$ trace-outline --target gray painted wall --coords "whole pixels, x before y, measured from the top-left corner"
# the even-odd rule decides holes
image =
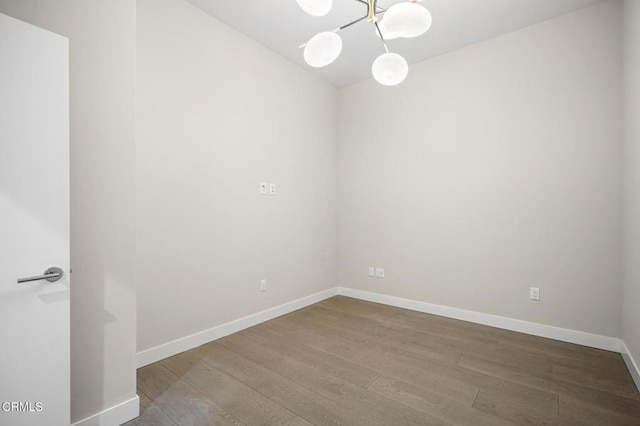
[[[335,286],[336,254],[336,112],[337,89],[182,0],[138,0],[137,212],[138,352]],[[277,196],[260,196],[259,182],[277,183]],[[267,278],[267,291],[259,292],[260,279]]]
[[[343,286],[615,337],[621,337],[620,301],[622,296],[621,81],[620,4],[616,1],[603,3],[412,65],[406,82],[392,89],[369,80],[341,89],[339,96],[339,120],[338,283]],[[368,278],[368,266],[384,267],[386,279]],[[529,301],[529,287],[540,287],[541,301]]]
[[[640,1],[625,0],[624,5],[624,118],[624,157],[625,161],[624,190],[624,232],[624,285],[623,312],[623,338],[636,363],[640,362],[640,119],[640,51]]]

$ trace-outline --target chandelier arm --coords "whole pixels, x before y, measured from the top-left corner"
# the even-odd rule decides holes
[[[384,38],[377,22],[374,22],[374,24],[379,35],[383,45],[386,52],[387,53],[389,53],[389,50],[387,46],[386,42]]]
[[[349,27],[353,25],[362,21],[368,17],[367,15],[366,15],[362,17],[349,23],[342,26],[338,28],[338,31]]]
[[[338,32],[355,24],[367,19],[368,15],[366,15],[362,17],[349,23],[334,29],[330,31],[334,32]],[[306,47],[306,46],[308,42],[306,42],[299,45],[298,48],[302,49],[302,48]]]

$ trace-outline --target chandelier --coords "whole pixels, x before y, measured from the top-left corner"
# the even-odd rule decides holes
[[[384,85],[391,86],[401,83],[406,77],[408,73],[408,65],[405,59],[399,54],[390,52],[386,41],[398,38],[412,38],[423,34],[430,28],[432,21],[431,15],[427,9],[417,4],[418,0],[410,0],[406,2],[396,4],[386,9],[377,5],[378,0],[354,0],[367,6],[367,14],[362,17],[333,30],[319,33],[314,36],[308,41],[298,46],[304,49],[304,59],[307,64],[313,67],[324,67],[335,61],[342,51],[342,39],[337,33],[346,28],[365,20],[374,25],[374,32],[381,41],[385,52],[376,58],[372,66],[372,73],[375,80]],[[331,10],[333,0],[296,0],[299,6],[307,13],[313,16],[324,16]]]

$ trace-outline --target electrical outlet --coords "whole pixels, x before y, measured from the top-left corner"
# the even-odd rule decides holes
[[[540,289],[535,287],[531,287],[530,290],[530,299],[532,300],[539,301],[540,299]]]
[[[267,193],[267,184],[266,182],[262,182],[259,184],[260,190],[260,194],[262,195],[266,195]]]
[[[369,277],[374,277],[375,275],[375,268],[373,267],[369,267],[368,269],[368,273]]]
[[[266,279],[262,279],[260,285],[260,291],[266,291],[267,289],[267,281]]]
[[[376,268],[375,272],[375,276],[378,278],[383,278],[385,277],[385,273],[383,268]]]
[[[269,186],[269,195],[276,195],[276,185],[275,183],[271,183]]]

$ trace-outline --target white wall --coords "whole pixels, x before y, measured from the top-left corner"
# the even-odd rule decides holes
[[[349,287],[615,337],[621,336],[621,137],[621,85],[620,4],[616,1],[603,3],[412,65],[406,82],[391,89],[369,80],[341,89],[339,96],[339,240],[338,284]],[[367,277],[367,266],[385,267],[386,279]],[[541,302],[529,301],[529,286],[541,287]]]
[[[0,0],[0,12],[68,37],[70,42],[71,262],[73,272],[71,282],[71,417],[74,422],[134,397],[136,392],[135,377],[135,283],[134,279],[135,209],[134,139],[135,133],[135,2],[128,0],[60,0],[55,2],[43,0]]]
[[[335,286],[336,242],[336,89],[182,0],[139,0],[137,20],[138,41],[137,202],[138,351],[146,350],[247,315]],[[261,181],[277,183],[277,196],[258,196],[258,186]],[[268,278],[268,291],[259,293],[260,279]]]
[[[640,362],[640,177],[640,122],[638,118],[640,114],[640,2],[627,0],[624,3],[624,82],[624,168],[625,172],[624,179],[624,215],[625,219],[624,262],[623,335],[623,339],[636,363]]]

